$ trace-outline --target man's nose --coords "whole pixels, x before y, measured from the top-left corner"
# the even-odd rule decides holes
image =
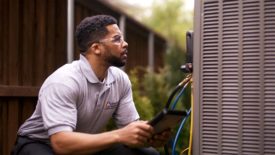
[[[123,44],[122,46],[125,48],[128,48],[128,44],[124,39]]]

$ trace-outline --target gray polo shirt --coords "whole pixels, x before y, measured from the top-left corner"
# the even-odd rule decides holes
[[[36,108],[33,114],[19,129],[18,134],[24,136],[28,136],[32,138],[43,139],[48,139],[50,135],[62,131],[74,131],[88,133],[99,133],[105,126],[111,117],[113,117],[118,127],[124,126],[133,121],[137,120],[139,116],[134,105],[130,81],[128,77],[123,71],[115,67],[109,67],[107,76],[103,82],[99,81],[85,57],[80,54],[80,59],[69,64],[62,66],[46,79],[39,92],[38,100]]]

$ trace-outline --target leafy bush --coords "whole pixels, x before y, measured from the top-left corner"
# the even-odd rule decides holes
[[[129,75],[131,82],[132,82],[133,96],[136,107],[140,115],[142,120],[149,120],[161,110],[165,105],[167,101],[169,96],[178,83],[181,82],[186,75],[180,70],[180,66],[184,64],[185,57],[183,52],[179,48],[175,47],[170,47],[168,51],[165,56],[165,67],[160,69],[157,73],[153,72],[149,72],[148,69],[144,68],[138,67],[132,70]],[[182,149],[187,148],[189,144],[189,138],[190,118],[188,118],[180,135],[179,141],[176,149],[178,154],[180,153]],[[176,109],[185,110],[190,108],[190,102],[191,88],[189,84],[184,93],[180,98],[176,106]]]
[[[144,89],[144,93],[151,101],[151,103],[154,109],[154,115],[155,115],[163,108],[164,108],[168,98],[169,86],[169,84],[166,79],[167,75],[166,74],[168,73],[167,68],[164,68],[159,70],[159,73],[147,72],[146,73],[144,76],[142,84]]]
[[[131,70],[129,76],[130,79],[132,84],[133,97],[135,104],[136,107],[141,119],[144,120],[150,120],[153,116],[154,110],[150,100],[148,96],[146,96],[142,95],[140,88],[141,85],[140,85],[138,73],[138,68]]]

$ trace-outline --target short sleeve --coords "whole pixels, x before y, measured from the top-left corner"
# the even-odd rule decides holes
[[[131,85],[130,81],[128,78],[128,77],[123,80],[123,84],[120,84],[122,92],[121,90],[119,105],[114,115],[115,120],[118,127],[122,127],[134,121],[139,119],[139,116],[134,103],[132,93]]]
[[[39,100],[41,103],[41,109],[44,126],[48,132],[49,136],[55,133],[62,131],[72,131],[74,130],[76,126],[77,116],[77,111],[76,107],[77,95],[76,91],[63,84],[52,84],[43,89],[44,90],[40,93],[40,97]]]

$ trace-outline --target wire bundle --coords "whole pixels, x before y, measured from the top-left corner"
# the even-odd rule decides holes
[[[192,114],[193,108],[193,90],[191,90],[191,107],[187,112],[187,113],[186,117],[184,117],[180,124],[173,142],[172,149],[172,155],[175,155],[176,151],[176,146],[182,129],[187,119],[190,115],[191,114],[190,134],[189,141],[189,147],[188,147],[181,152],[181,154],[182,154],[188,150],[188,155],[191,155],[192,139],[193,121],[193,112]],[[183,94],[186,88],[190,83],[192,89],[192,75],[190,74],[188,74],[185,79],[178,84],[169,97],[167,102],[166,104],[166,108],[175,109],[176,106],[180,98]],[[170,105],[174,97],[177,93],[180,90],[173,103],[171,106],[171,108]],[[167,155],[169,154],[167,147],[166,145],[165,147],[165,151]]]

